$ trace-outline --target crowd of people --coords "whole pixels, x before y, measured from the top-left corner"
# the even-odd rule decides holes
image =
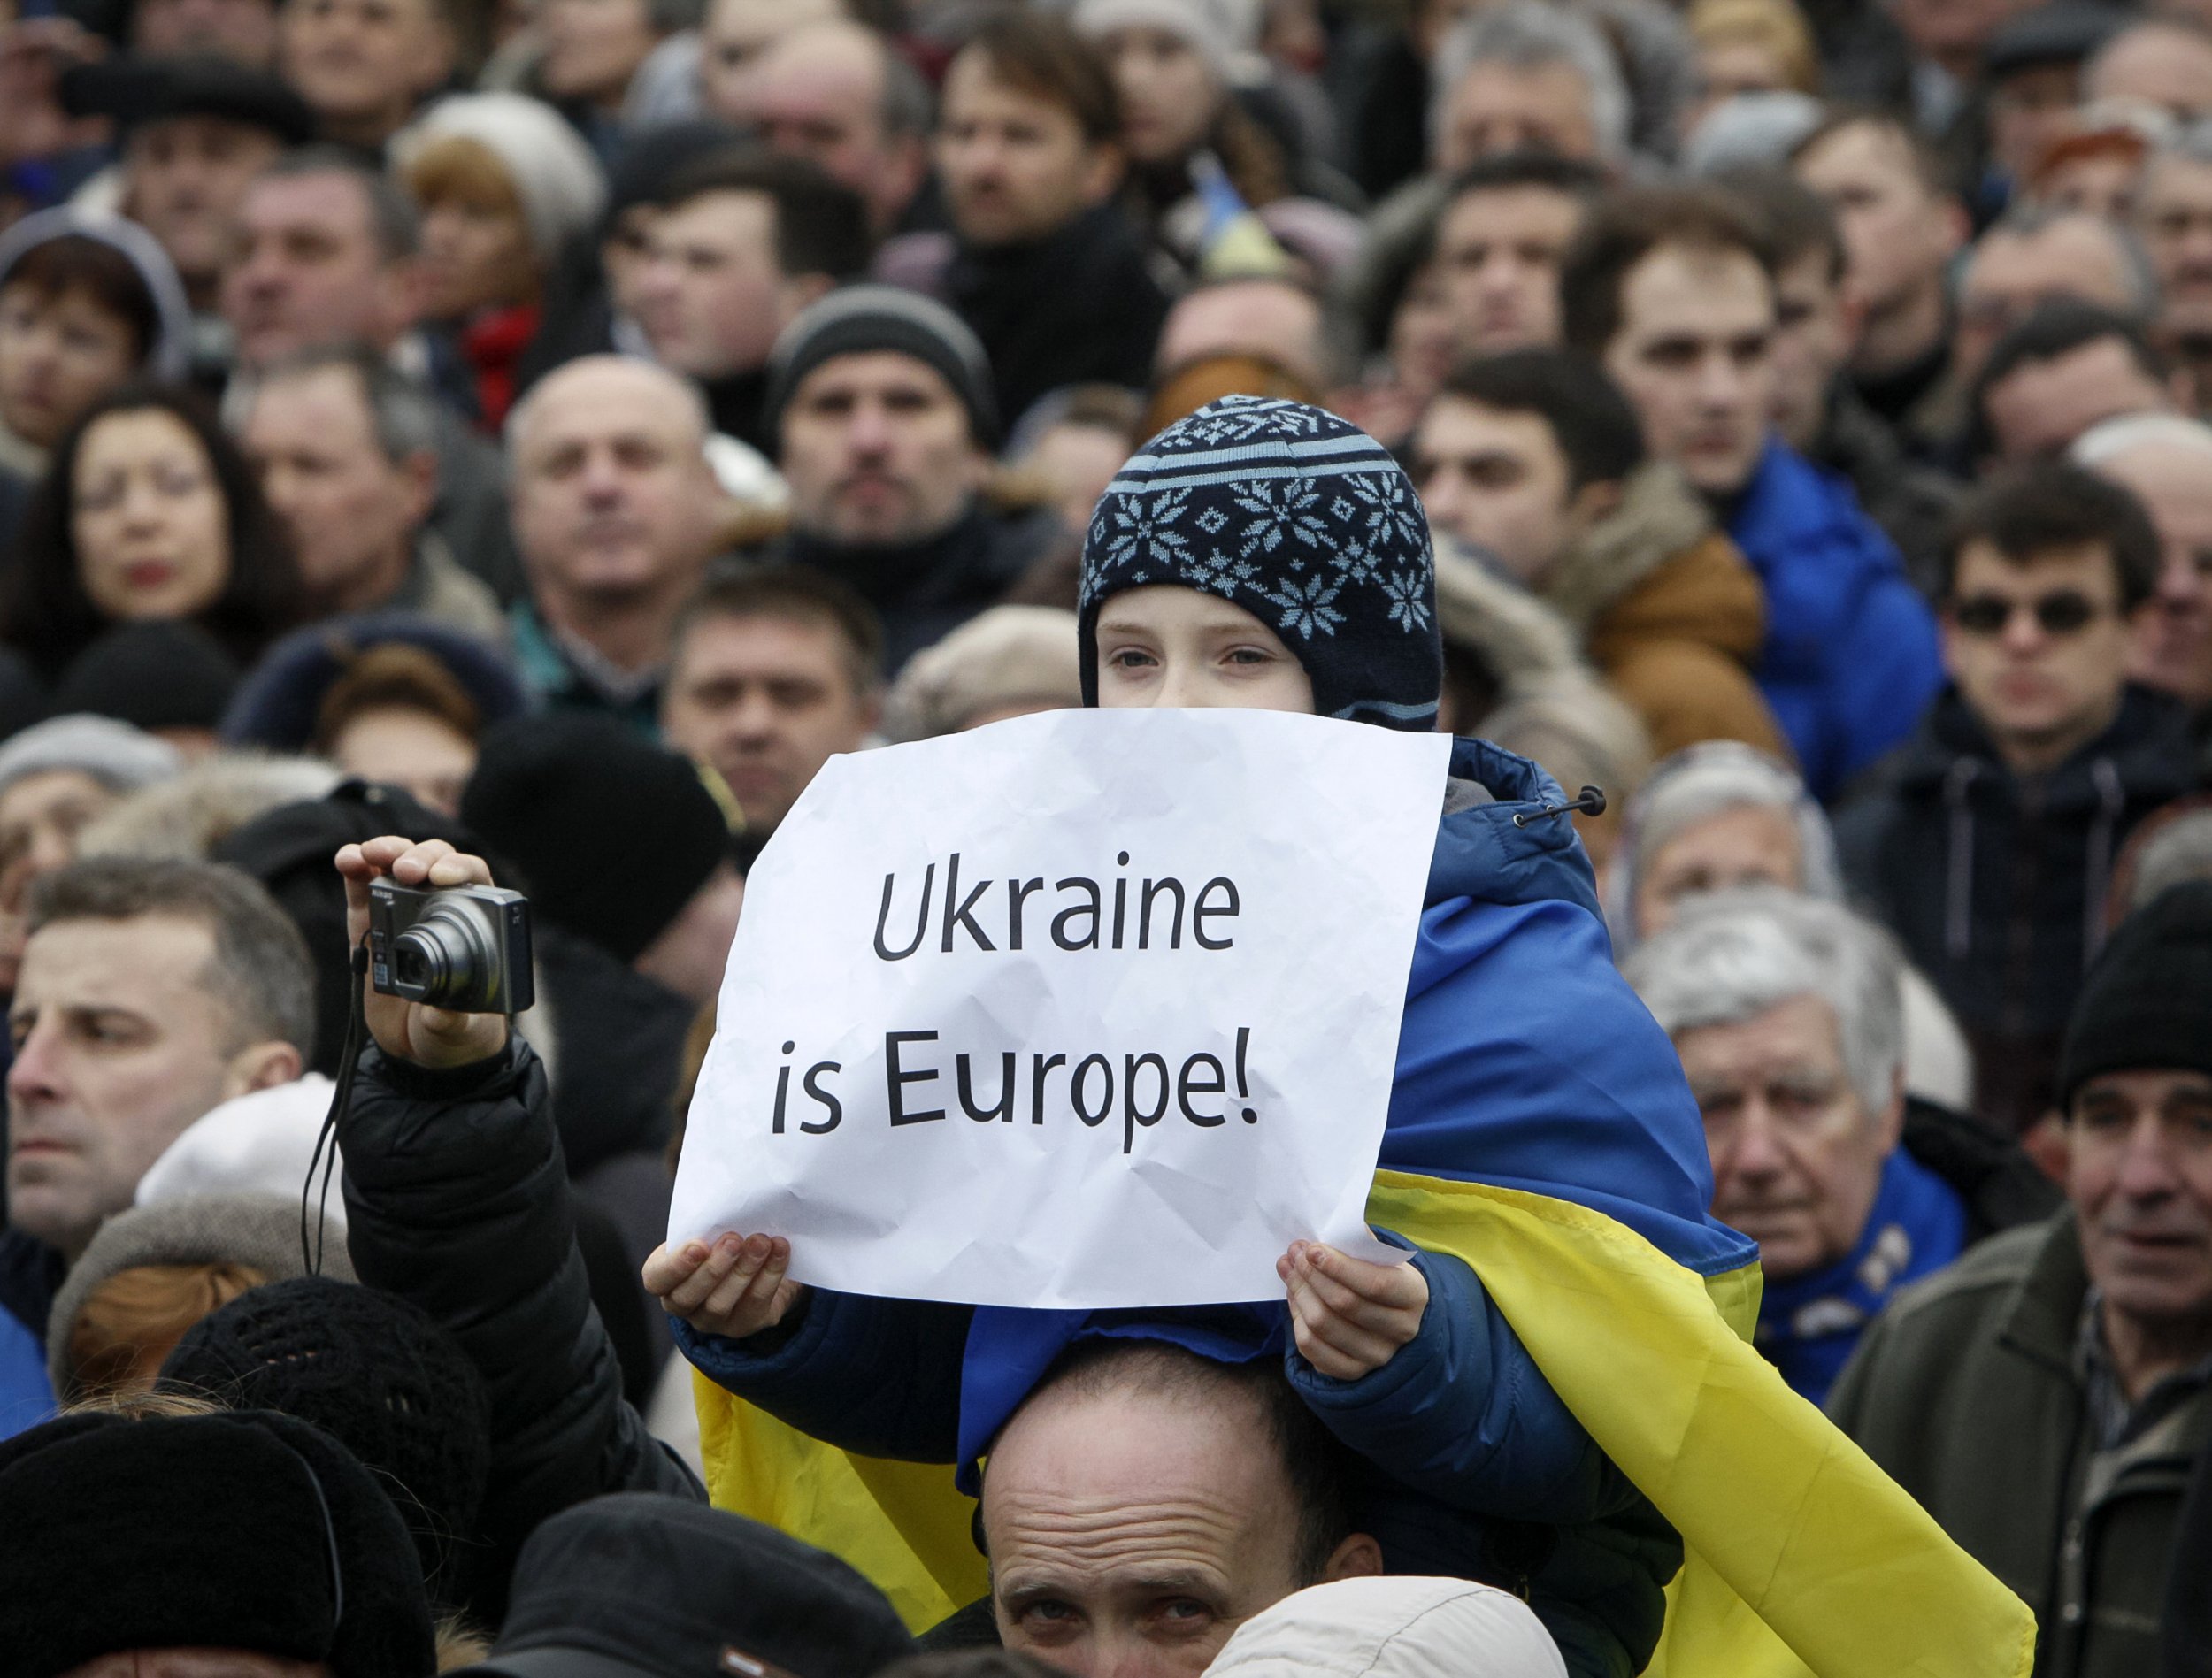
[[[2212,1674],[2212,11],[2167,0],[62,0],[0,24],[0,990],[10,1008],[0,1251],[0,1670],[15,1678],[427,1678],[434,1672],[778,1678],[1636,1674],[1662,1649],[1686,1538],[1664,1489],[1628,1473],[1471,1257],[1393,1230],[1407,1265],[1294,1247],[1280,1298],[1223,1313],[1039,1314],[845,1296],[793,1283],[782,1231],[670,1231],[671,1185],[750,869],[827,760],[1078,705],[1256,707],[1455,736],[1380,1164],[1543,1192],[1601,1212],[1709,1281],[1757,1262],[1756,1351],[2036,1616],[2033,1678]],[[352,961],[376,878],[527,893],[537,1005],[509,1021],[363,995]],[[964,1559],[921,1594],[780,1506],[730,1425],[734,1406],[874,1466],[956,1465]],[[1277,824],[1314,807],[1288,762]]]

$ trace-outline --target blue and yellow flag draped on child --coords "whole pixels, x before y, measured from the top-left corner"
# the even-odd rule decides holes
[[[1701,1121],[1669,1042],[1615,970],[1586,863],[1565,821],[1512,822],[1560,794],[1535,766],[1478,741],[1454,745],[1452,776],[1488,788],[1497,801],[1454,810],[1440,826],[1411,969],[1369,1222],[1468,1265],[1569,1410],[1682,1536],[1686,1554],[1650,1672],[1673,1678],[2026,1678],[2035,1643],[2032,1614],[1752,1349],[1760,1282],[1751,1244],[1710,1218],[1711,1180]],[[697,1387],[710,1489],[717,1504],[766,1521],[842,1555],[879,1583],[918,1629],[983,1595],[987,1579],[953,1467],[856,1459],[798,1433],[702,1378]],[[978,1311],[969,1330],[962,1383],[962,1455],[979,1450],[1061,1347],[1085,1331],[1082,1314]]]
[[[1806,1671],[1827,1678],[2024,1678],[2032,1665],[2035,1627],[2024,1605],[1943,1535],[1934,1521],[1770,1368],[1747,1343],[1758,1297],[1755,1268],[1704,1281],[1613,1220],[1565,1201],[1479,1184],[1384,1172],[1370,1203],[1372,1221],[1473,1267],[1549,1380],[1600,1444],[1682,1534],[1689,1554],[1650,1673],[1677,1678],[1779,1678]],[[765,1520],[845,1557],[878,1582],[918,1630],[984,1594],[987,1571],[971,1536],[972,1502],[954,1490],[952,1467],[858,1460],[805,1437],[700,1377],[697,1385],[710,1486],[716,1505]]]

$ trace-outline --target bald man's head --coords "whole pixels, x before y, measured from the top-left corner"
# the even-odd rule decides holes
[[[772,150],[807,157],[867,202],[878,234],[887,231],[918,189],[926,161],[926,144],[932,112],[927,85],[878,32],[845,18],[815,22],[783,33],[760,54],[749,86],[750,122]]]
[[[541,609],[557,624],[590,640],[592,625],[611,613],[665,607],[670,614],[695,586],[712,547],[722,498],[703,453],[708,424],[702,402],[691,386],[649,363],[600,355],[571,362],[546,377],[516,406],[508,424],[512,517],[518,542]]]
[[[1075,1673],[1139,1672],[1195,1678],[1239,1624],[1299,1588],[1381,1569],[1375,1540],[1354,1532],[1340,1449],[1292,1391],[1273,1359],[1228,1367],[1166,1345],[1106,1341],[1079,1345],[1017,1411],[991,1446],[981,1506],[998,1628],[1006,1645],[1037,1654]]]

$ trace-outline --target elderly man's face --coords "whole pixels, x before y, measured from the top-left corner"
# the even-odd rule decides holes
[[[2212,45],[2199,30],[2154,19],[2131,27],[2111,42],[2091,64],[2083,91],[2087,101],[2132,101],[2162,109],[2183,124],[2212,112]]]
[[[13,992],[23,950],[25,914],[31,885],[73,861],[81,831],[121,800],[121,794],[82,770],[58,768],[25,775],[0,792],[0,993]]]
[[[688,592],[708,558],[721,498],[703,455],[697,416],[664,373],[608,361],[570,366],[534,393],[514,441],[512,501],[516,534],[534,584],[574,602],[634,603]]]
[[[2170,331],[2212,333],[2212,164],[2172,154],[2154,157],[2145,170],[2139,190],[2134,220],[2160,284],[2163,326]]]
[[[1241,1622],[1309,1582],[1297,1571],[1298,1507],[1278,1452],[1250,1399],[1213,1406],[1189,1398],[1124,1392],[1079,1396],[1052,1389],[1016,1414],[993,1450],[985,1482],[981,1512],[991,1559],[993,1607],[1004,1644],[1078,1674],[1133,1678],[1197,1678]]]
[[[2116,234],[2093,217],[2070,215],[2029,234],[1993,228],[1976,248],[1961,281],[1953,364],[1961,379],[1972,379],[2003,333],[2026,318],[2039,303],[2058,297],[2071,297],[2131,314],[2139,301]]]
[[[1454,173],[1483,157],[1521,150],[1537,150],[1594,163],[1603,162],[1588,86],[1572,65],[1558,62],[1532,67],[1480,62],[1470,68],[1453,91],[1435,146],[1439,172]]]
[[[2096,471],[2132,489],[2143,502],[2160,537],[2162,563],[2151,609],[2138,617],[2127,669],[2131,678],[2173,693],[2196,707],[2212,703],[2212,436],[2201,448],[2163,442],[2141,444],[2097,465]]]
[[[2087,1081],[2076,1094],[2070,1112],[2067,1191],[2078,1219],[2084,1257],[2092,1283],[2102,1292],[2108,1311],[2153,1334],[2193,1324],[2200,1338],[2212,1318],[2212,1078],[2193,1071],[2144,1069],[2105,1074]]]
[[[1732,494],[1749,480],[1765,442],[1773,394],[1774,292],[1759,262],[1741,250],[1709,251],[1662,244],[1629,271],[1621,283],[1620,326],[1601,360],[1639,413],[1652,454],[1678,464],[1695,487],[1711,494]]]
[[[893,136],[884,126],[884,106],[889,50],[872,32],[854,23],[833,21],[792,32],[764,51],[758,65],[753,122],[764,143],[778,152],[806,157],[864,198],[879,231],[887,230],[913,194],[924,165],[924,148],[919,135]]]
[[[834,541],[872,546],[920,541],[947,530],[959,518],[982,482],[990,462],[972,440],[967,411],[945,379],[927,364],[895,351],[870,351],[831,357],[801,380],[783,413],[779,464],[790,487],[796,527]]]
[[[186,1127],[220,1102],[256,1087],[223,1000],[206,985],[215,942],[205,925],[173,916],[150,916],[122,920],[75,920],[49,923],[30,938],[9,1017],[16,1055],[7,1078],[10,1121],[7,1183],[12,1222],[73,1257],[104,1218],[129,1206],[139,1178]]]
[[[2126,415],[2171,410],[2175,404],[2169,388],[2140,365],[2128,345],[2117,336],[2097,340],[2053,358],[2024,363],[1987,389],[1983,402],[1999,459],[2010,464],[2056,457],[2081,434],[2105,420]]]
[[[1894,1096],[1881,1111],[1870,1111],[1845,1070],[1838,1019],[1824,1000],[1797,996],[1737,1023],[1692,1028],[1676,1034],[1676,1046],[1703,1116],[1717,1183],[1713,1214],[1757,1242],[1763,1272],[1784,1281],[1840,1260],[1857,1243],[1873,1204],[1884,1161],[1898,1140],[1902,1115],[1901,1096]]]
[[[412,324],[415,301],[414,271],[411,262],[388,261],[376,239],[363,183],[341,170],[262,179],[250,187],[240,210],[233,264],[222,284],[222,312],[237,334],[241,361],[251,369],[312,346],[356,341],[386,349]]]
[[[1770,885],[1793,892],[1803,889],[1803,846],[1795,823],[1783,810],[1759,805],[1742,805],[1719,811],[1689,825],[1655,848],[1643,865],[1636,883],[1633,908],[1638,936],[1648,939],[1674,923],[1684,900],[1706,893],[1755,885]]]

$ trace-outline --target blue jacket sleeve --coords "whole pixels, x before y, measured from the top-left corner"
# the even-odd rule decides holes
[[[683,1355],[716,1383],[811,1437],[859,1455],[904,1460],[950,1463],[956,1452],[962,1361],[972,1307],[808,1290],[796,1319],[742,1340],[701,1332],[672,1316],[671,1329]]]
[[[1626,1506],[1637,1494],[1548,1384],[1468,1266],[1446,1255],[1418,1253],[1413,1260],[1429,1283],[1430,1296],[1417,1335],[1379,1368],[1353,1382],[1319,1374],[1292,1345],[1285,1356],[1294,1390],[1340,1441],[1395,1479],[1453,1506],[1496,1518],[1564,1524],[1594,1520]],[[1410,1245],[1385,1232],[1394,1245]]]

